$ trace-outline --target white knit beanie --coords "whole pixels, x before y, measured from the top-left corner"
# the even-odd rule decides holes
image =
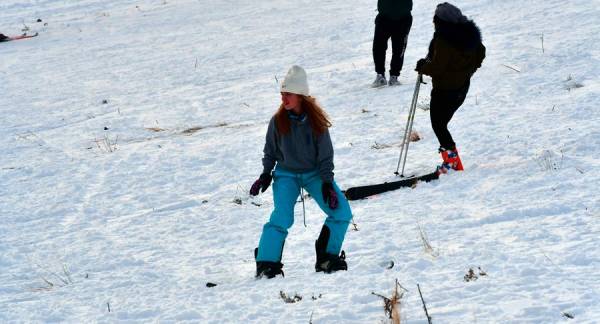
[[[305,70],[299,66],[295,65],[290,68],[281,85],[281,92],[287,92],[307,96],[309,95],[309,88],[307,80],[307,76]]]

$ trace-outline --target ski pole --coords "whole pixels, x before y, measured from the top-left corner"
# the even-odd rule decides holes
[[[405,126],[405,130],[401,144],[401,149],[398,164],[395,174],[398,175],[399,173],[398,174],[399,165],[403,155],[408,132],[409,125],[410,119],[411,114],[412,116],[412,101],[410,106],[406,124]]]
[[[404,157],[404,163],[406,163],[406,157],[408,154],[408,143],[410,138],[410,134],[412,129],[412,121],[414,120],[416,97],[419,90],[420,82],[419,83],[420,75],[417,78],[417,82],[415,86],[415,91],[413,95],[413,99],[410,105],[408,112],[408,117],[406,121],[406,125],[404,128],[404,136],[402,139],[401,147],[400,151],[400,155],[398,159],[398,164],[396,168],[396,172],[394,174],[404,177],[404,164],[402,167],[402,174],[397,173],[400,168],[400,163],[402,160],[403,155]]]
[[[301,199],[303,210],[303,214],[304,226],[307,227],[306,222],[306,218],[305,205],[304,190],[302,186],[301,189]]]
[[[422,76],[423,75],[419,74],[416,81],[415,88],[408,116],[404,134],[399,158],[395,174],[404,177],[404,172],[405,166],[410,140],[410,135],[412,131],[418,96],[418,94],[422,80]],[[403,161],[402,173],[398,173],[400,166],[401,161]]]
[[[407,148],[406,143],[408,142],[410,135],[409,129],[411,129],[411,120],[414,114],[414,110],[413,108],[415,101],[415,97],[417,93],[419,85],[420,84],[418,78],[417,79],[417,83],[415,86],[415,91],[413,95],[413,99],[410,106],[404,134],[403,139],[401,143],[401,149],[398,163],[397,168],[395,174],[399,175],[398,171],[402,157],[407,155]]]
[[[404,172],[410,141],[410,135],[412,134],[412,130],[414,122],[414,119],[416,111],[416,107],[418,98],[418,94],[420,89],[420,85],[422,81],[422,75],[419,75],[418,78],[414,96],[413,95],[412,111],[409,128],[408,130],[408,134],[405,140],[405,144],[406,146],[403,163],[402,169],[401,176],[404,176]]]

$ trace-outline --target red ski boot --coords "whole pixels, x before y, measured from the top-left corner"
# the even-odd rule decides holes
[[[460,158],[456,149],[451,150],[447,150],[443,148],[440,148],[440,152],[442,156],[443,161],[442,165],[438,166],[437,170],[438,174],[444,174],[449,173],[447,172],[451,170],[458,171],[463,171],[464,169]]]

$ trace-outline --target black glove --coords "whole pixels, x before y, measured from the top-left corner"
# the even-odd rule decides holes
[[[338,205],[338,200],[336,192],[334,188],[333,187],[332,183],[328,182],[324,182],[322,185],[322,194],[324,202],[328,204],[329,208],[334,209],[336,209]]]
[[[260,175],[259,179],[256,180],[251,187],[250,191],[250,195],[255,196],[259,194],[259,189],[263,189],[260,191],[263,192],[270,186],[272,179],[272,177],[270,173],[264,173]]]
[[[418,60],[416,66],[415,71],[420,72],[421,72],[421,70],[424,64],[425,64],[427,60],[423,58]]]

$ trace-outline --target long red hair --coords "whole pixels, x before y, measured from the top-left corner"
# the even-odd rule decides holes
[[[321,135],[332,125],[327,114],[320,105],[319,105],[314,97],[299,95],[301,99],[302,110],[306,115],[313,131],[317,135]],[[275,115],[277,129],[280,135],[284,135],[290,133],[290,122],[287,111],[282,103]]]

